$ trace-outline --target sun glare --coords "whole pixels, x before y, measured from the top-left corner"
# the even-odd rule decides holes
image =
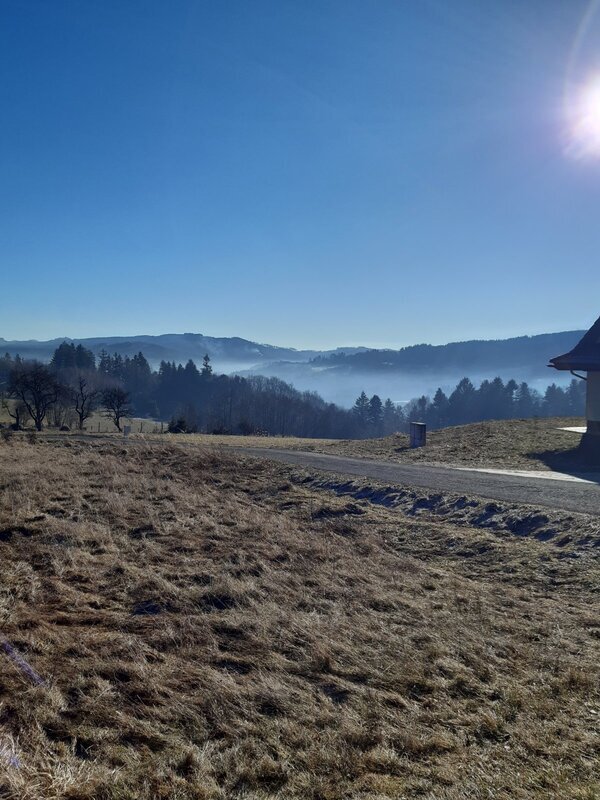
[[[600,157],[600,74],[596,76],[577,91],[572,101],[569,115],[570,119],[572,145],[570,149],[575,154],[581,157]]]

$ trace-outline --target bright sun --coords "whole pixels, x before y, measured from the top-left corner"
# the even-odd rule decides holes
[[[600,75],[597,75],[577,92],[571,103],[570,112],[573,142],[579,155],[600,157]]]

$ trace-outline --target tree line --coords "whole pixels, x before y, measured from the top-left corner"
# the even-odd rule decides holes
[[[574,378],[565,389],[553,383],[547,387],[543,394],[529,387],[526,381],[518,384],[512,379],[505,383],[498,377],[492,380],[484,380],[477,389],[468,378],[463,378],[449,395],[439,387],[432,398],[424,395],[401,407],[388,400],[383,403],[376,394],[369,399],[363,391],[354,403],[353,412],[367,436],[377,436],[388,435],[395,431],[407,431],[410,422],[424,422],[432,429],[496,419],[520,419],[538,417],[554,417],[583,416],[585,407],[585,382]]]
[[[111,419],[117,429],[121,431],[123,420],[132,416],[151,417],[170,421],[167,428],[175,432],[255,433],[340,438],[358,435],[355,419],[351,412],[326,402],[316,393],[299,391],[277,378],[214,375],[209,356],[205,356],[200,370],[191,359],[185,365],[163,361],[154,372],[142,352],[132,357],[103,352],[97,357],[81,345],[64,342],[55,350],[49,365],[6,355],[0,359],[0,388],[3,406],[12,419],[12,427],[19,429],[32,422],[37,431],[46,425],[65,428],[75,426],[83,430],[92,414],[100,413]]]
[[[0,357],[0,388],[3,406],[12,419],[12,427],[19,429],[30,423],[39,431],[44,426],[84,428],[93,413],[102,413],[121,431],[124,418],[135,416],[169,420],[168,429],[174,432],[255,433],[321,438],[364,438],[406,431],[411,421],[426,422],[431,429],[492,419],[527,418],[537,416],[579,416],[584,412],[585,382],[574,380],[565,389],[552,383],[542,395],[525,383],[505,382],[498,378],[483,381],[477,389],[468,378],[463,378],[448,396],[439,388],[432,398],[424,395],[403,406],[374,394],[370,399],[363,391],[350,410],[325,401],[316,392],[300,391],[278,378],[226,376],[214,374],[209,356],[205,356],[200,369],[191,359],[184,365],[162,360],[158,370],[152,370],[142,351],[132,357],[101,352],[98,357],[81,345],[64,342],[55,350],[49,365],[9,356]]]

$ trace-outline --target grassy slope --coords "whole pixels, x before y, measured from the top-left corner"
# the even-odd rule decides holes
[[[580,418],[555,418],[548,419],[492,421],[452,427],[429,433],[427,447],[415,450],[410,450],[408,435],[398,434],[379,439],[353,440],[304,439],[291,437],[255,437],[198,435],[191,438],[204,444],[292,449],[385,460],[401,463],[419,462],[503,468],[538,469],[553,468],[557,459],[569,461],[569,452],[579,444],[579,434],[557,430],[561,427],[584,425]]]
[[[129,449],[108,443],[89,445],[74,441],[31,444],[15,440],[0,446],[0,611],[3,633],[48,681],[37,689],[6,660],[0,678],[0,796],[16,800],[163,798],[312,798],[427,798],[431,800],[597,798],[600,635],[594,597],[599,563],[587,552],[415,518],[306,488],[287,467],[230,460],[225,455],[164,444]],[[20,770],[6,763],[12,748],[21,762]]]

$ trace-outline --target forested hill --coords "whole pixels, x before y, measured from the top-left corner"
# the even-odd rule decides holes
[[[473,340],[439,345],[419,344],[396,350],[370,350],[354,354],[337,353],[318,356],[310,362],[316,366],[335,368],[363,373],[370,371],[382,372],[399,370],[411,372],[426,371],[442,372],[460,370],[466,373],[478,373],[482,371],[522,368],[537,368],[542,372],[551,357],[566,352],[572,348],[583,335],[584,331],[563,332],[519,337],[501,340]]]
[[[516,380],[484,380],[478,388],[465,376],[448,395],[439,387],[432,397],[423,395],[402,407],[388,398],[384,401],[376,394],[370,397],[362,390],[350,411],[326,402],[317,393],[301,392],[277,378],[214,375],[208,354],[203,359],[201,370],[190,360],[185,365],[162,361],[158,371],[153,371],[141,351],[132,358],[102,353],[97,364],[94,354],[80,345],[64,342],[55,350],[49,365],[0,355],[0,408],[12,421],[12,430],[20,430],[31,420],[39,432],[46,425],[71,428],[76,423],[81,429],[98,408],[121,430],[121,420],[134,416],[150,416],[164,421],[170,417],[170,432],[257,433],[323,438],[353,438],[376,437],[407,429],[408,423],[415,421],[425,422],[433,428],[491,419],[525,418],[535,416],[579,416],[584,412],[585,382],[573,378],[567,388],[550,385],[543,394]]]
[[[542,392],[551,381],[566,385],[570,376],[547,369],[548,359],[571,349],[583,334],[582,330],[498,340],[476,340],[439,345],[420,344],[396,350],[369,350],[365,348],[340,348],[328,351],[299,350],[258,343],[237,337],[212,337],[194,333],[153,336],[109,337],[66,341],[80,344],[99,358],[103,351],[126,358],[142,352],[153,370],[163,362],[185,363],[189,360],[200,363],[207,354],[217,372],[231,375],[277,377],[301,390],[317,392],[326,400],[349,408],[361,391],[404,402],[423,394],[433,395],[438,386],[449,392],[466,374],[477,382],[499,376],[506,380],[525,381]],[[48,362],[63,340],[39,341],[7,341],[0,338],[0,353]]]
[[[418,344],[398,349],[370,349],[362,347],[342,347],[328,351],[300,350],[255,342],[238,337],[212,337],[196,333],[100,337],[81,339],[68,339],[11,341],[0,338],[0,353],[48,361],[57,347],[64,341],[80,344],[98,356],[103,350],[123,356],[133,356],[141,350],[153,367],[165,359],[184,362],[190,359],[200,361],[206,353],[219,370],[230,371],[270,367],[274,376],[285,364],[308,363],[318,368],[341,368],[345,371],[361,372],[426,371],[438,373],[459,371],[460,374],[501,371],[517,368],[529,368],[543,372],[548,359],[571,349],[585,331],[569,331],[497,340],[473,340],[442,345]]]

